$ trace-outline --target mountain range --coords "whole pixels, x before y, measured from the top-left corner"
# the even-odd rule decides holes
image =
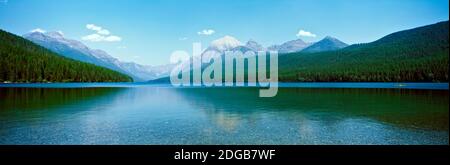
[[[214,41],[198,56],[193,56],[192,58],[223,56],[225,51],[240,51],[244,52],[251,51],[279,51],[279,75],[280,81],[389,81],[448,81],[448,20],[434,24],[393,33],[369,43],[349,45],[335,38],[328,36],[317,42],[307,43],[300,39],[289,41],[282,44],[265,47],[253,40],[250,40],[244,44],[232,36],[225,36]],[[23,35],[23,37],[54,52],[50,54],[107,68],[130,76],[136,81],[144,81],[162,78],[166,79],[175,64],[170,64],[158,66],[151,66],[143,65],[132,62],[123,62],[101,50],[89,48],[80,41],[65,38],[61,32],[33,32]],[[58,77],[45,77],[54,80],[62,79],[65,81],[81,80],[86,81],[97,81],[97,79],[74,77],[65,80],[63,75]],[[68,66],[85,65],[68,62],[60,62]],[[105,70],[109,78],[113,79],[115,73]],[[44,70],[41,76],[32,75],[36,78],[44,79]],[[14,38],[9,36],[5,32],[3,39]],[[189,63],[185,62],[184,67],[190,67]],[[12,69],[2,68],[9,73]],[[24,81],[25,73],[19,81]],[[127,80],[123,76],[120,80]],[[73,76],[75,71],[70,71]]]
[[[448,82],[449,27],[449,22],[445,21],[434,24],[401,31],[390,34],[375,41],[367,43],[348,45],[332,37],[327,37],[304,48],[299,48],[302,42],[298,40],[287,42],[281,45],[288,45],[292,44],[294,46],[283,46],[283,48],[292,48],[295,52],[285,51],[279,57],[279,80],[286,82],[377,82]],[[227,37],[220,40],[222,42],[240,43],[232,37]],[[149,82],[162,83],[169,83],[169,78],[165,77]],[[246,45],[239,45],[229,49],[246,49],[251,50],[247,43]],[[281,50],[281,46],[271,46],[266,50]],[[214,46],[206,50],[215,50]],[[214,55],[221,55],[219,51]]]
[[[279,54],[283,54],[299,52],[303,52],[308,53],[330,51],[344,48],[349,45],[335,38],[328,36],[318,42],[314,42],[308,43],[300,39],[288,41],[280,45],[273,45],[266,48],[261,45],[253,40],[249,40],[246,44],[242,44],[239,40],[231,36],[225,36],[213,41],[210,45],[202,54],[202,56],[220,55],[227,51],[240,51],[244,53],[248,51],[258,52],[259,51],[278,51]]]
[[[268,47],[268,50],[271,51],[278,51],[279,54],[289,53],[298,52],[309,46],[313,44],[314,43],[307,43],[300,39],[296,39],[296,40],[289,41],[284,43],[280,45],[273,45]]]
[[[61,32],[33,32],[23,35],[23,37],[37,44],[53,51],[65,57],[93,64],[111,69],[131,76],[136,81],[145,81],[167,76],[169,75],[171,70],[175,65],[171,64],[161,65],[157,66],[143,65],[132,62],[123,62],[102,50],[90,48],[81,42],[73,39],[65,38]],[[253,40],[249,40],[246,44],[242,44],[239,40],[231,36],[225,36],[216,40],[212,41],[208,48],[201,54],[201,57],[216,56],[222,55],[226,51],[236,51],[238,50],[244,53],[248,51],[279,51],[279,53],[288,53],[299,52],[306,48],[313,47],[310,52],[316,52],[334,50],[342,48],[348,45],[332,37],[328,37],[316,43],[307,43],[300,39],[289,41],[280,45],[276,45],[266,48]],[[185,67],[190,67],[186,62]],[[200,57],[192,57],[196,59]]]
[[[61,32],[48,32],[44,33],[40,32],[31,32],[23,35],[23,37],[37,44],[53,51],[65,57],[93,64],[104,67],[129,75],[136,81],[145,81],[169,75],[170,69],[174,66],[169,64],[165,65],[156,66],[142,65],[132,62],[124,62],[117,59],[110,55],[106,52],[102,50],[97,49],[93,49],[88,47],[79,41],[65,38]]]

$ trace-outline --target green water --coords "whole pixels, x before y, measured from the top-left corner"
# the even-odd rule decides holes
[[[449,145],[449,90],[378,89],[338,89],[280,88],[277,96],[273,98],[258,98],[259,88],[182,88],[139,86],[135,87],[74,88],[0,88],[0,144],[445,144]]]

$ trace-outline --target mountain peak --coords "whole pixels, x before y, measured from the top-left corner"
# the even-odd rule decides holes
[[[259,44],[257,42],[252,39],[251,39],[247,41],[246,45],[250,45]]]
[[[312,53],[315,52],[319,52],[337,50],[345,47],[349,45],[335,38],[330,36],[327,36],[321,40],[302,50],[302,52]]]
[[[337,39],[331,36],[327,36],[325,37],[324,38],[324,39],[333,40]]]
[[[223,37],[215,40],[211,42],[210,48],[211,47],[213,47],[220,51],[228,50],[236,47],[241,45],[241,42],[235,38],[227,35]]]
[[[47,32],[45,33],[46,35],[51,37],[54,38],[64,38],[64,34],[60,31],[50,31],[52,32]]]
[[[330,40],[331,41],[345,43],[336,38],[331,36],[327,36],[322,39],[323,40]]]
[[[279,53],[288,53],[297,52],[302,50],[307,47],[311,45],[311,43],[307,43],[301,39],[295,39],[297,40],[293,40],[286,42],[279,46],[273,46],[269,49],[278,48]]]
[[[251,39],[245,44],[247,45],[244,45],[254,51],[264,51],[265,49],[264,47],[255,41]]]
[[[38,37],[42,38],[43,37],[47,37],[55,39],[64,39],[64,34],[60,31],[54,31],[48,32],[40,31],[34,30],[36,31],[32,31],[24,35],[23,36],[27,38],[29,37],[34,38]]]
[[[292,41],[297,42],[301,42],[306,43],[306,42],[299,38],[300,39],[293,40],[290,42],[294,42]]]

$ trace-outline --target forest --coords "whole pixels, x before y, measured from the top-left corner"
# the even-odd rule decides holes
[[[449,36],[449,22],[447,21],[435,24],[398,32],[391,34],[371,43],[361,44],[356,44],[340,50],[327,52],[313,53],[295,53],[280,55],[279,60],[279,77],[280,81],[332,82],[448,82]]]

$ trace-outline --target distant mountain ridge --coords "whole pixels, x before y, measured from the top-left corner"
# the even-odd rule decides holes
[[[172,65],[168,64],[159,66],[150,66],[142,65],[131,62],[123,62],[113,57],[106,52],[102,50],[96,49],[92,49],[88,47],[79,41],[65,38],[62,33],[58,32],[48,32],[44,33],[38,32],[26,33],[23,37],[32,41],[35,43],[47,48],[65,57],[77,60],[94,64],[100,66],[108,68],[119,72],[130,75],[136,81],[144,81],[166,76],[169,74]],[[161,69],[163,68],[167,68],[167,70]]]
[[[280,45],[273,45],[268,47],[268,50],[271,51],[278,51],[279,54],[289,53],[298,52],[306,48],[311,45],[312,45],[312,43],[308,43],[304,41],[301,39],[298,39],[294,40],[288,41]]]
[[[307,52],[318,52],[334,50],[341,49],[349,45],[335,38],[328,36],[321,40],[317,42],[306,42],[301,39],[299,39],[288,41],[279,45],[273,45],[266,48],[254,40],[250,40],[243,44],[235,38],[231,36],[225,36],[223,37],[212,41],[210,45],[205,50],[202,54],[202,56],[217,56],[222,54],[226,51],[240,51],[243,53],[250,51],[256,52],[261,51],[278,51],[279,54],[293,53],[302,51]]]
[[[245,46],[250,49],[254,51],[266,51],[267,49],[265,48],[260,44],[253,40],[249,40],[246,44]]]
[[[299,39],[288,41],[279,45],[273,45],[266,48],[261,47],[259,50],[266,51],[278,51],[279,54],[283,54],[299,52],[310,52],[308,53],[317,52],[328,51],[341,49],[349,45],[335,38],[328,36],[323,39],[317,42],[306,42],[301,39]]]

